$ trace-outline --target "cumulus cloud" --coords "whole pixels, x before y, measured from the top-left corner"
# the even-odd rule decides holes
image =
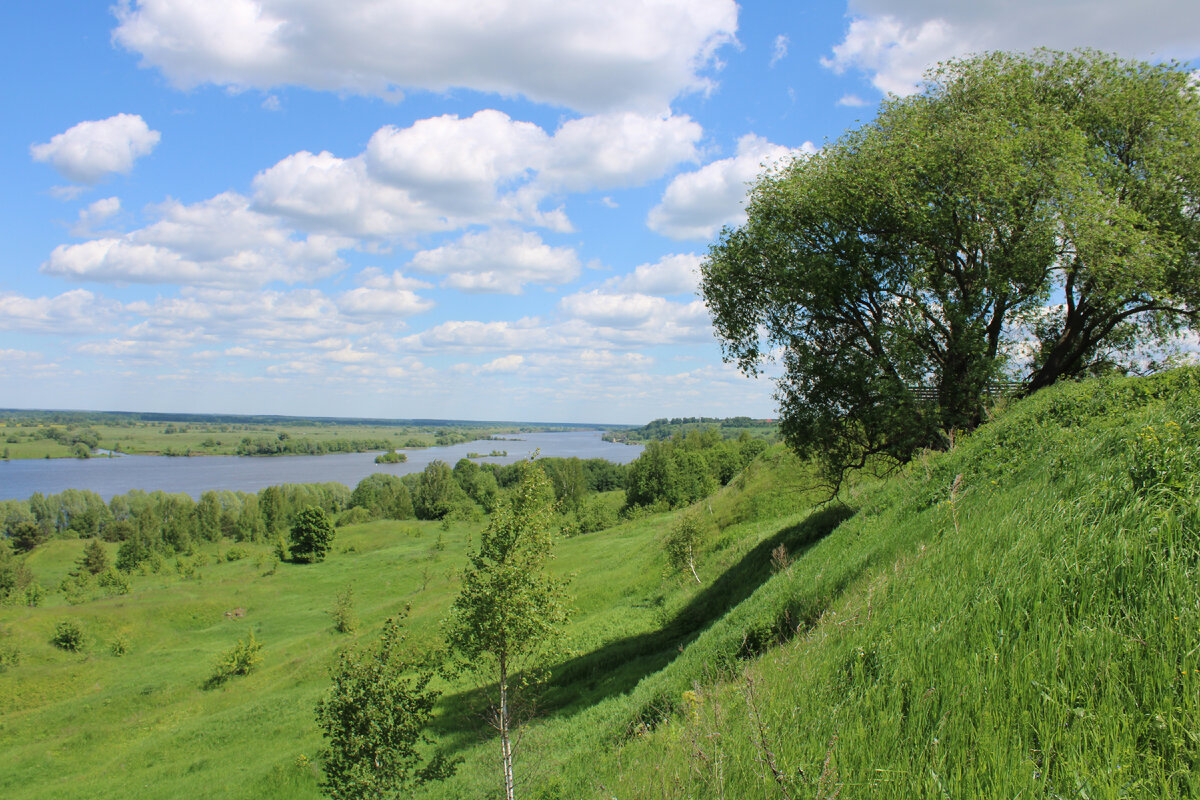
[[[351,236],[386,238],[507,222],[536,225],[560,232],[572,229],[563,210],[540,207],[550,193],[634,186],[661,176],[678,163],[695,160],[702,128],[687,116],[647,116],[623,112],[568,120],[552,135],[533,123],[514,120],[499,110],[485,109],[465,118],[449,115],[420,120],[405,128],[386,126],[375,132],[363,154],[344,159],[329,153],[298,152],[262,172],[254,180],[256,209],[285,216],[305,228]]]
[[[80,211],[78,218],[71,228],[71,235],[79,237],[90,236],[96,226],[106,221],[119,212],[121,207],[119,197],[110,197],[95,201],[86,208]]]
[[[571,281],[579,274],[579,259],[572,248],[548,246],[536,233],[511,229],[494,229],[479,233],[470,233],[449,244],[416,253],[411,262],[412,269],[421,273],[445,276],[443,285],[469,292],[520,293],[527,283],[559,284]]]
[[[372,269],[364,275],[363,286],[343,293],[337,299],[337,304],[342,313],[350,316],[405,317],[428,310],[434,306],[433,302],[417,294],[416,289],[428,288],[430,284],[406,277],[399,272],[386,275]]]
[[[608,0],[498,0],[485,4],[464,0],[430,3],[419,0],[348,0],[337,4],[272,0],[124,0],[114,9],[119,23],[113,34],[114,42],[141,55],[143,65],[160,69],[177,85],[186,89],[206,82],[229,87],[266,89],[287,84],[397,98],[404,89],[442,91],[455,87],[512,95],[586,111],[621,109],[661,110],[681,93],[707,90],[712,82],[701,73],[714,62],[717,49],[734,39],[738,10],[733,0]]]
[[[732,157],[711,162],[698,170],[676,176],[667,187],[659,204],[652,208],[647,217],[647,225],[654,231],[677,240],[710,239],[723,225],[738,225],[745,221],[744,202],[749,186],[764,170],[788,158],[816,151],[809,141],[796,150],[773,144],[754,134],[747,134],[739,139],[736,154]]]
[[[598,290],[593,290],[566,296],[560,302],[560,308],[570,316],[600,326],[626,330],[682,323],[688,325],[707,325],[709,317],[703,303],[696,301],[684,304],[672,302],[662,297],[637,293],[611,293]]]
[[[75,280],[121,283],[176,283],[215,286],[255,286],[277,281],[289,282],[308,281],[336,273],[345,267],[337,253],[352,243],[345,239],[315,234],[299,239],[275,217],[250,209],[248,199],[231,191],[189,206],[170,199],[154,209],[159,221],[127,234],[56,247],[41,268],[42,273]]]
[[[703,134],[702,127],[688,116],[647,116],[627,112],[586,117],[563,123],[553,137],[552,146],[540,175],[541,182],[550,188],[574,191],[619,188],[639,185],[661,176],[678,163],[697,160],[696,144]]]
[[[75,289],[53,297],[28,297],[15,293],[0,293],[0,330],[34,333],[57,334],[88,334],[105,330],[114,324],[121,310],[119,304],[82,289]]]
[[[700,265],[703,259],[697,253],[666,255],[656,262],[639,265],[631,273],[606,281],[604,286],[606,290],[652,294],[693,294],[698,290]]]
[[[1133,5],[1122,0],[1015,0],[1005,3],[963,3],[952,0],[851,0],[850,11],[853,17],[845,37],[821,63],[838,73],[848,70],[863,72],[880,91],[904,95],[916,91],[923,71],[940,61],[967,53],[989,50],[1029,50],[1038,47],[1066,50],[1088,47],[1134,57],[1192,59],[1200,52],[1200,6],[1190,0],[1151,0]]]
[[[49,163],[63,176],[78,183],[93,185],[112,173],[129,173],[137,159],[150,153],[161,139],[160,132],[150,129],[141,116],[123,113],[106,119],[80,122],[63,133],[53,136],[49,142],[32,145],[29,152],[35,161]]]

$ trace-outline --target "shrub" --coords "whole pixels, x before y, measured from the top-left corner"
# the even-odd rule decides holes
[[[205,688],[213,688],[224,683],[232,677],[247,675],[256,669],[262,660],[261,650],[262,646],[251,631],[247,639],[238,641],[236,645],[220,657],[214,667],[213,673],[205,683]]]
[[[131,583],[129,577],[124,573],[111,567],[98,576],[97,583],[108,595],[121,595],[128,594],[131,589]]]
[[[344,634],[352,633],[357,629],[358,621],[353,608],[353,600],[352,587],[348,586],[337,594],[334,607],[328,612],[333,620],[333,627],[336,632]]]
[[[243,559],[249,556],[249,552],[241,547],[234,546],[225,552],[224,557],[225,561],[232,562]]]
[[[72,620],[62,620],[56,626],[54,635],[51,639],[52,645],[69,652],[80,652],[84,646],[84,636],[81,625],[77,622]]]
[[[129,643],[127,638],[124,634],[119,634],[111,640],[109,648],[112,655],[118,657],[125,655],[128,651],[129,647]]]

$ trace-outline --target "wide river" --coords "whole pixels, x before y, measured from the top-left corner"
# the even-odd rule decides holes
[[[364,477],[377,472],[399,475],[421,471],[430,463],[438,459],[452,466],[469,453],[489,453],[494,450],[507,451],[507,457],[483,457],[480,461],[507,465],[528,457],[536,450],[544,457],[600,458],[623,464],[634,460],[642,451],[642,446],[602,442],[601,433],[596,431],[508,434],[504,440],[476,441],[458,445],[403,451],[408,461],[400,464],[374,464],[375,453],[334,454],[317,456],[280,456],[266,457],[204,456],[186,457],[142,456],[96,457],[89,459],[37,459],[0,461],[0,499],[26,499],[34,493],[53,494],[69,488],[93,490],[106,500],[134,489],[186,493],[197,499],[204,490],[225,490],[255,492],[268,486],[286,483],[340,482],[352,488]]]

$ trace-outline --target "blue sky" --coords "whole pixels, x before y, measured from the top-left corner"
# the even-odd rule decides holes
[[[695,270],[720,226],[739,223],[746,187],[763,165],[808,152],[874,114],[881,97],[915,91],[923,70],[940,60],[982,50],[1091,47],[1152,60],[1174,58],[1200,65],[1200,3],[1109,0],[758,2],[737,5],[727,0],[443,0],[131,0],[114,4],[12,0],[1,9],[5,123],[0,129],[5,188],[0,198],[0,407],[642,423],[660,415],[774,416],[771,382],[744,378],[722,360],[695,285]]]

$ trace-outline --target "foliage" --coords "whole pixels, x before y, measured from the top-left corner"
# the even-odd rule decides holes
[[[323,560],[334,538],[335,530],[324,509],[316,506],[309,506],[300,511],[291,529],[289,550],[292,558],[298,561],[313,563]]]
[[[703,538],[704,526],[698,513],[690,511],[679,516],[664,538],[663,545],[670,567],[677,571],[689,570],[697,584],[701,582],[695,568],[697,555]]]
[[[412,494],[412,502],[416,518],[423,520],[441,520],[468,497],[455,479],[453,470],[444,461],[436,460],[429,464],[417,478]]]
[[[108,569],[108,559],[106,551],[97,538],[93,538],[88,542],[78,563],[78,568],[92,575],[97,575]]]
[[[407,455],[390,449],[387,453],[375,456],[375,464],[395,464],[407,462]]]
[[[765,441],[742,434],[735,440],[724,440],[717,429],[712,427],[679,434],[668,440],[649,442],[641,455],[629,465],[625,487],[627,506],[654,506],[660,504],[666,508],[676,508],[687,505],[709,495],[732,478],[767,447]]]
[[[204,688],[211,689],[223,684],[233,677],[249,675],[260,665],[263,659],[262,652],[262,645],[255,637],[252,629],[246,639],[240,639],[232,648],[221,655],[215,664],[211,674],[204,684]]]
[[[85,640],[82,627],[76,620],[63,620],[57,623],[54,633],[50,641],[56,647],[69,652],[79,652],[85,647]]]
[[[513,793],[513,758],[510,735],[517,724],[511,680],[521,669],[531,666],[552,648],[568,618],[564,582],[547,573],[546,564],[553,556],[553,486],[536,462],[521,462],[521,480],[499,503],[461,577],[461,589],[450,610],[444,626],[448,646],[463,664],[496,678],[498,693],[492,723],[500,735],[505,794],[511,800]]]
[[[1029,393],[1057,380],[1133,363],[1140,345],[1160,345],[1173,333],[1196,322],[1200,298],[1200,153],[1200,95],[1184,65],[1126,61],[1086,52],[1025,55],[991,54],[944,64],[928,75],[924,94],[887,101],[876,119],[813,154],[763,176],[751,192],[746,225],[723,231],[703,266],[702,288],[727,358],[752,375],[776,348],[784,370],[777,387],[783,437],[802,454],[820,457],[833,487],[848,469],[879,461],[904,461],[922,447],[944,445],[946,432],[973,428],[983,420],[988,387],[1011,370]],[[1028,363],[1008,362],[1007,355],[1029,339],[1034,353]]]
[[[367,513],[369,519],[384,517],[391,519],[411,519],[414,515],[412,497],[400,477],[383,473],[374,473],[361,480],[350,495],[349,506],[362,509]]]
[[[328,743],[322,753],[324,777],[320,788],[335,800],[409,797],[412,789],[431,781],[444,779],[453,773],[456,761],[438,753],[426,758],[419,748],[432,743],[426,732],[440,692],[428,687],[435,674],[429,664],[406,654],[401,620],[388,619],[375,646],[344,651],[332,671],[333,684],[316,707],[317,723]]]
[[[334,607],[328,612],[333,622],[333,628],[337,633],[346,634],[354,633],[358,626],[358,618],[354,611],[353,594],[352,587],[348,585],[336,595]]]
[[[5,600],[23,590],[32,582],[32,574],[24,559],[18,558],[5,540],[0,540],[0,601]]]

